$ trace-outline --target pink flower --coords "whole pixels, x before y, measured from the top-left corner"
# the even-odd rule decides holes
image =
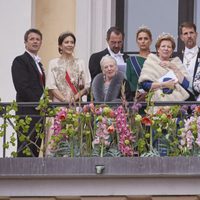
[[[89,106],[88,105],[84,105],[83,108],[83,112],[85,112],[85,113],[89,112]]]
[[[119,134],[119,148],[122,154],[122,155],[127,156],[133,156],[134,152],[133,146],[134,138],[132,134],[129,129],[127,122],[127,118],[126,117],[125,112],[122,106],[119,106],[116,111],[116,113],[115,113],[117,117],[116,121],[116,125],[117,131]]]
[[[101,107],[100,108],[96,108],[95,111],[96,116],[97,115],[101,115],[103,110]]]

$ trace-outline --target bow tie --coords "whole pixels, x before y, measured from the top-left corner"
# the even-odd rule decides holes
[[[116,53],[118,54],[114,54],[114,57],[120,57],[124,55],[121,53]]]
[[[185,50],[185,54],[188,55],[196,55],[198,53],[198,49],[194,48],[190,49],[186,48]]]
[[[194,55],[196,53],[193,51],[188,51],[184,53],[186,53],[186,55]]]

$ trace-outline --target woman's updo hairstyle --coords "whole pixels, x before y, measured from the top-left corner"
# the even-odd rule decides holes
[[[152,39],[152,34],[150,30],[147,26],[143,26],[139,27],[138,31],[136,33],[136,41],[138,37],[141,32],[143,32],[147,34],[149,37],[151,41]]]
[[[155,46],[156,50],[157,51],[161,44],[161,42],[165,40],[166,42],[166,40],[171,42],[172,44],[172,49],[174,50],[176,47],[175,40],[173,36],[169,33],[162,33],[162,34],[158,36]]]
[[[74,42],[75,45],[76,43],[76,39],[75,35],[71,32],[63,32],[63,34],[62,32],[58,38],[58,50],[61,55],[62,53],[62,51],[59,46],[62,45],[63,42],[66,37],[71,36],[73,38]]]

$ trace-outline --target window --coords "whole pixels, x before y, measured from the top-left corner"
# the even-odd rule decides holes
[[[116,25],[123,29],[125,33],[124,51],[129,53],[138,52],[137,46],[135,40],[135,36],[137,31],[139,27],[143,25],[147,26],[151,29],[153,37],[153,42],[151,48],[152,51],[155,51],[155,42],[159,34],[163,32],[171,33],[177,40],[177,49],[181,49],[183,45],[178,38],[178,29],[179,25],[184,21],[194,21],[195,17],[194,7],[199,10],[200,8],[200,2],[197,3],[197,0],[195,0],[197,5],[198,6],[194,6],[194,0],[148,0],[150,1],[142,0],[116,0]],[[200,20],[197,16],[197,10],[196,13],[196,20]]]

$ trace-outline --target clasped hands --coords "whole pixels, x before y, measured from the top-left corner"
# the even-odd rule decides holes
[[[163,82],[162,83],[161,88],[165,88],[174,89],[175,88],[177,83],[178,83],[178,80],[173,79]]]
[[[174,71],[178,70],[177,69],[175,64],[174,64],[169,61],[161,61],[159,64],[161,67],[170,69]]]
[[[171,70],[176,74],[177,73],[177,69],[176,65],[172,63],[169,61],[162,61],[159,63],[161,67],[170,69]],[[177,78],[175,79],[171,79],[162,83],[162,88],[165,88],[174,89],[177,83],[178,83],[178,79]]]

